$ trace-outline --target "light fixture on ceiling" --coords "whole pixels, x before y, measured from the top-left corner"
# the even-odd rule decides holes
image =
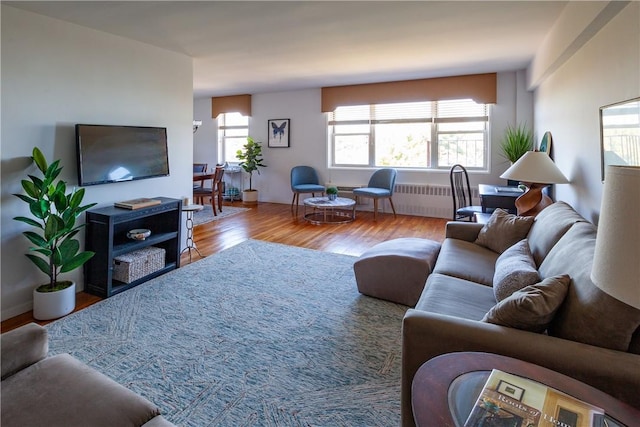
[[[528,151],[499,177],[517,181],[523,183],[527,187],[527,191],[516,199],[515,203],[518,215],[530,216],[534,216],[547,206],[553,203],[550,197],[541,191],[550,184],[570,183],[567,179],[557,167],[546,152]]]
[[[200,120],[194,120],[193,123],[193,133],[197,133],[196,132],[202,124],[202,121]]]

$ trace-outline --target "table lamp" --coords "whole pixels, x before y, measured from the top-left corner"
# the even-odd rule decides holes
[[[636,214],[640,208],[640,167],[632,166],[608,166],[605,176],[605,180],[591,278],[595,285],[609,295],[635,308],[640,309],[640,221]]]
[[[501,178],[519,181],[527,187],[527,191],[516,199],[515,204],[518,215],[529,216],[535,216],[546,207],[554,202],[549,197],[541,191],[546,187],[551,184],[569,183],[567,179],[557,167],[546,152],[528,151],[508,169],[500,176]]]

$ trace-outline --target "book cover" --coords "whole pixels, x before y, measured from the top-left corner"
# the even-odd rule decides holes
[[[156,199],[142,198],[135,199],[124,201],[114,203],[114,206],[127,209],[131,209],[133,210],[142,208],[156,205],[161,204],[161,200]]]
[[[559,427],[593,427],[601,425],[600,421],[604,415],[604,411],[599,407],[575,398],[565,393],[537,382],[515,375],[510,374],[497,370],[493,370],[463,427]]]

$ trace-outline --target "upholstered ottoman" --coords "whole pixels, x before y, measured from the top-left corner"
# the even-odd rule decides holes
[[[435,241],[419,238],[400,238],[381,243],[374,246],[361,255],[353,265],[359,292],[366,295],[414,307],[422,293],[426,280],[435,264],[441,245]]]

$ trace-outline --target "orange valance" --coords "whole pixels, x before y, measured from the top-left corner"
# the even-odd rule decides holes
[[[322,112],[331,112],[340,106],[377,104],[424,101],[433,101],[451,99],[465,99],[469,98],[479,103],[496,103],[497,95],[497,74],[493,73],[469,75],[390,82],[328,87],[322,87]]]
[[[239,95],[219,97],[212,97],[212,118],[217,118],[219,114],[224,113],[238,112],[245,116],[251,116],[251,95],[248,94],[244,95]]]

